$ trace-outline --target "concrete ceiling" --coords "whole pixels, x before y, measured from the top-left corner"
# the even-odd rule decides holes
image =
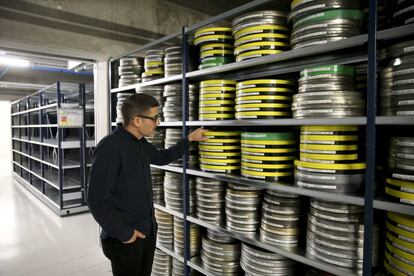
[[[191,25],[209,16],[164,0],[125,0],[121,1],[103,0],[67,1],[45,0],[0,0],[0,48],[6,48],[40,52],[69,57],[78,57],[86,59],[101,60],[127,52],[162,36],[180,31],[182,26]]]
[[[199,1],[189,0],[167,0],[169,1],[196,11],[202,12],[207,14],[211,16],[217,15],[224,12],[251,1],[247,0],[224,0],[226,1],[220,0]]]
[[[2,51],[0,57],[7,57],[23,59],[30,62],[30,67],[25,68],[0,65],[0,100],[13,101],[35,92],[58,81],[81,83],[93,83],[93,64],[89,63],[83,63],[77,68],[81,69],[85,67],[88,70],[81,70],[77,71],[73,70],[68,70],[68,60],[53,58],[46,56],[38,55],[34,55],[26,53],[12,52]]]
[[[66,70],[67,58],[74,57],[91,61],[102,60],[125,53],[162,36],[179,31],[182,26],[189,26],[223,12],[237,7],[251,1],[245,0],[125,0],[121,1],[103,0],[67,1],[45,0],[0,0],[0,51],[6,51],[7,55],[29,60],[32,64],[30,68],[12,68],[0,65],[0,100],[14,100],[38,90],[39,86],[48,85],[58,81],[81,82],[93,83],[93,76],[77,72]],[[285,9],[289,6],[290,0],[275,0],[258,8],[262,9]],[[91,71],[93,62],[88,64],[87,71]],[[85,63],[77,69],[81,70],[85,68]]]
[[[252,1],[253,0],[211,0],[207,1],[181,0],[168,0],[168,1],[188,8],[195,11],[205,13],[211,16],[215,16],[235,8]],[[284,11],[288,11],[291,0],[274,0],[253,9],[253,10],[257,10],[274,9]]]

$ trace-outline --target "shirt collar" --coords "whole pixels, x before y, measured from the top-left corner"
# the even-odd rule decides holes
[[[138,142],[142,142],[146,141],[144,137],[143,137],[140,139],[139,139],[133,135],[133,134],[126,130],[123,126],[119,126],[117,129],[122,133],[128,137],[129,137],[134,140]]]

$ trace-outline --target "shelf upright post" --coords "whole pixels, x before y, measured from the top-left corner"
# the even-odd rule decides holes
[[[190,276],[190,269],[187,263],[190,257],[190,225],[188,220],[187,222],[187,216],[189,213],[189,179],[187,174],[187,170],[189,161],[189,149],[183,154],[183,176],[182,174],[183,184],[182,188],[183,190],[183,210],[184,232],[184,263],[185,271],[184,276]],[[182,130],[183,138],[187,137],[188,133],[188,128],[185,122],[189,120],[189,113],[188,108],[189,103],[188,90],[188,81],[186,77],[186,73],[188,69],[188,45],[187,41],[188,37],[184,27],[182,27],[182,117],[183,123]]]
[[[377,0],[369,0],[368,49],[368,75],[367,108],[367,114],[366,161],[367,165],[366,172],[365,198],[364,213],[364,240],[363,263],[363,275],[368,276],[372,275],[372,256],[373,242],[372,238],[373,218],[374,212],[373,207],[373,203],[375,184],[375,167],[376,157],[375,153],[376,145],[376,99],[377,81],[376,77],[377,63],[377,39],[376,35],[377,27]]]
[[[31,112],[27,112],[26,115],[26,129],[28,132],[28,140],[32,140],[33,138],[33,134],[34,130],[32,127],[28,127],[30,126],[32,122],[31,117]],[[32,156],[32,150],[33,144],[29,143],[26,143],[26,147],[25,149],[28,155],[31,156]],[[33,162],[32,158],[28,158],[28,169],[33,172],[32,167]],[[31,96],[28,96],[27,99],[27,110],[31,109]],[[30,172],[29,174],[29,183],[32,184],[33,184],[33,176]]]
[[[25,119],[24,114],[20,114],[18,115],[19,125],[22,126],[22,123]],[[23,150],[23,142],[20,141],[20,146],[19,151],[22,152]],[[20,109],[24,109],[22,107],[22,101],[24,100],[21,100],[19,104],[19,111],[23,111]],[[23,157],[24,156],[20,155],[20,165],[23,166]],[[23,169],[20,168],[20,172],[19,176],[23,178]],[[28,137],[28,130],[29,129],[25,128],[26,133],[25,133]],[[21,130],[24,128],[20,128]]]
[[[40,157],[41,160],[44,160],[44,146],[42,145],[43,139],[43,130],[42,126],[43,122],[42,115],[42,110],[44,110],[40,108],[38,112],[39,132],[39,139],[40,143],[39,147]],[[41,176],[43,180],[45,176],[44,173],[44,165],[42,161],[40,164]],[[43,102],[43,92],[39,92],[39,107],[41,107]],[[42,194],[46,193],[45,192],[45,183],[42,179],[41,184]]]
[[[111,91],[112,87],[112,79],[111,81],[112,75],[112,62],[111,58],[108,58],[108,69],[109,73],[108,82],[109,95],[108,99],[109,103],[109,118],[108,133],[112,133],[113,129],[112,128],[112,122],[113,118],[112,114],[112,109],[114,105],[112,103],[112,95]]]
[[[58,135],[57,134],[58,144],[58,173],[59,189],[58,194],[59,192],[59,205],[61,211],[63,208],[63,183],[64,179],[63,172],[63,151],[62,147],[63,135],[63,129],[58,125],[57,131]],[[57,81],[56,85],[57,95],[57,111],[61,108],[61,104],[64,99],[62,94],[61,87],[61,83]]]
[[[86,103],[85,94],[85,84],[79,84],[79,103],[82,108],[82,115],[83,119],[81,128],[80,129],[80,180],[81,186],[82,200],[82,204],[86,204],[87,193],[86,172],[86,143],[85,139],[86,135],[85,134],[86,130],[85,117],[85,101]]]

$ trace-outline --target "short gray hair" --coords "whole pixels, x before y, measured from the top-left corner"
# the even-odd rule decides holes
[[[122,124],[125,126],[129,125],[132,120],[135,116],[141,115],[145,115],[151,108],[159,106],[159,102],[155,98],[150,95],[142,93],[137,93],[139,94],[134,94],[128,97],[124,102],[121,108],[121,111],[123,118],[124,123]]]

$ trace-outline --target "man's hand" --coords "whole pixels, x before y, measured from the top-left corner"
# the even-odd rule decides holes
[[[188,139],[190,142],[197,141],[204,141],[208,139],[208,137],[203,136],[205,132],[209,131],[208,130],[201,128],[199,128],[197,129],[188,135]]]
[[[139,231],[135,230],[134,231],[134,232],[132,236],[128,241],[122,243],[127,244],[129,244],[135,242],[137,238],[139,238],[144,239],[145,237],[145,235]]]

